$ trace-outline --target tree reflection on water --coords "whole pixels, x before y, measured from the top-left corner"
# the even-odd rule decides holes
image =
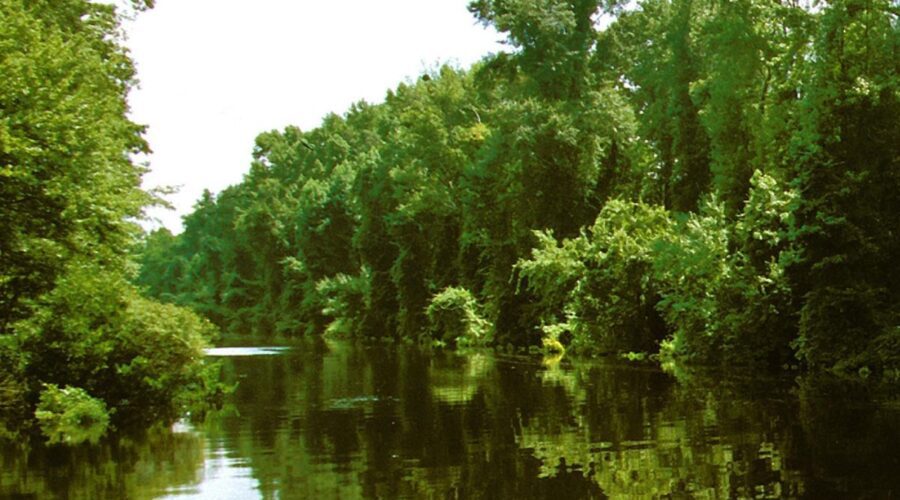
[[[224,361],[226,381],[240,384],[226,407],[207,416],[203,423],[173,430],[158,428],[133,436],[121,435],[95,446],[67,448],[22,444],[3,447],[0,495],[82,498],[142,498],[166,495],[298,498],[775,498],[884,497],[900,490],[897,451],[900,440],[900,413],[891,394],[825,377],[766,376],[700,372],[671,377],[652,365],[606,361],[514,356],[481,351],[459,353],[426,351],[410,346],[364,346],[336,343],[298,346],[282,355],[231,357]]]

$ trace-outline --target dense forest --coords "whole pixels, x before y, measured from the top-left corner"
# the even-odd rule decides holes
[[[133,162],[132,154],[148,150],[141,127],[127,119],[127,93],[134,84],[134,68],[122,43],[121,17],[111,5],[82,0],[0,0],[0,281],[0,440],[14,436],[20,431],[41,430],[50,442],[77,442],[98,439],[109,427],[179,416],[187,405],[204,401],[218,391],[217,371],[203,362],[203,349],[216,329],[190,310],[144,298],[131,281],[137,273],[132,251],[142,232],[136,221],[142,217],[144,207],[157,202],[154,194],[139,189],[145,168]],[[147,9],[150,0],[133,0],[132,11]]]
[[[154,298],[192,308],[231,333],[293,336],[321,334],[422,340],[439,344],[537,346],[594,353],[655,353],[706,364],[803,365],[818,368],[900,375],[900,127],[900,10],[894,0],[839,0],[810,4],[788,0],[642,0],[636,4],[583,0],[474,0],[468,7],[477,19],[505,34],[510,51],[489,56],[470,69],[443,67],[389,91],[383,104],[359,103],[307,133],[294,127],[259,134],[245,180],[216,195],[206,192],[175,237],[164,228],[145,236],[138,283]]]

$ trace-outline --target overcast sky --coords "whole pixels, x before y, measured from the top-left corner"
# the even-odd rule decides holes
[[[180,186],[180,192],[170,197],[176,211],[155,210],[150,214],[175,232],[181,230],[181,216],[187,213],[205,188],[215,192],[240,181],[248,168],[255,135],[263,131],[297,125],[306,130],[316,127],[328,112],[344,113],[354,101],[381,102],[387,90],[445,61],[467,67],[488,53],[502,51],[501,35],[478,24],[466,8],[467,0],[157,0],[156,7],[126,24],[129,48],[137,66],[140,86],[130,94],[133,121],[150,126],[146,136],[154,152],[149,158],[151,170],[145,177],[145,188],[164,185]]]

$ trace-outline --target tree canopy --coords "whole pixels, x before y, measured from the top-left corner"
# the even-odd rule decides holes
[[[73,401],[96,397],[117,413],[120,421],[136,415],[169,414],[184,394],[182,384],[197,386],[206,383],[200,356],[211,327],[191,312],[143,299],[128,282],[135,269],[131,253],[141,231],[136,221],[154,197],[139,187],[144,168],[134,163],[132,154],[148,151],[141,126],[128,120],[127,92],[134,84],[134,68],[121,41],[120,18],[113,6],[84,0],[0,0],[0,147],[0,359],[0,384],[9,394],[0,411],[31,412],[43,387],[56,391],[40,401],[66,402],[60,394],[78,395]],[[152,1],[133,1],[137,10],[152,6]]]
[[[196,308],[227,331],[267,335],[342,334],[446,340],[446,331],[469,332],[475,319],[493,344],[562,346],[600,352],[656,351],[701,361],[781,365],[797,358],[813,367],[895,367],[900,290],[897,275],[900,157],[898,13],[889,0],[835,0],[813,7],[792,1],[644,0],[634,3],[569,0],[475,0],[468,7],[475,17],[506,35],[510,51],[489,56],[470,69],[445,67],[390,90],[383,104],[360,103],[309,132],[292,127],[259,135],[245,180],[217,195],[204,194],[178,237],[159,232],[144,240],[141,283],[152,296]],[[436,312],[452,301],[459,324],[434,327]]]

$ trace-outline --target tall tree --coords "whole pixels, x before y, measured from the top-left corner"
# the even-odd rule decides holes
[[[805,294],[800,336],[800,353],[813,364],[829,365],[858,353],[875,337],[896,324],[900,291],[895,260],[900,251],[900,217],[900,96],[897,91],[900,72],[900,33],[895,6],[888,0],[835,0],[822,11],[811,64],[811,78],[803,88],[806,117],[801,130],[793,138],[796,183],[803,197],[797,213],[797,240],[804,250],[802,263],[796,266],[793,274],[799,292]]]
[[[10,324],[31,314],[31,301],[50,290],[71,259],[88,259],[105,267],[120,268],[125,264],[125,252],[138,227],[132,222],[151,198],[139,188],[142,170],[131,162],[129,154],[148,150],[140,127],[127,119],[126,94],[133,84],[134,70],[116,35],[117,18],[113,6],[78,0],[64,0],[59,2],[4,0],[0,4],[0,74],[0,167],[0,317],[0,334],[9,332]]]
[[[0,147],[0,355],[5,361],[0,368],[0,380],[15,380],[30,405],[45,385],[78,387],[116,410],[115,419],[173,416],[182,402],[207,396],[215,384],[206,376],[201,353],[211,331],[209,325],[189,311],[145,300],[126,280],[133,272],[130,253],[141,230],[136,222],[153,196],[139,188],[144,168],[132,162],[132,154],[149,150],[142,136],[143,128],[128,119],[127,95],[134,83],[134,67],[121,40],[120,19],[114,6],[85,0],[0,0]],[[151,1],[133,1],[132,9],[149,8]]]

